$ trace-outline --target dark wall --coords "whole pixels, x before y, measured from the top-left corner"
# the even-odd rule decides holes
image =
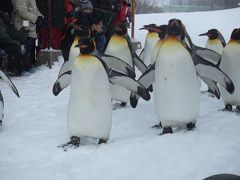
[[[52,14],[51,12],[52,18],[52,27],[55,28],[62,28],[64,25],[64,18],[66,13],[65,8],[65,1],[63,0],[51,0],[51,8]],[[43,14],[46,20],[48,19],[48,0],[36,0],[36,2],[40,12]]]

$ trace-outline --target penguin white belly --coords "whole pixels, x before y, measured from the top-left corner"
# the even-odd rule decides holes
[[[148,33],[148,34],[145,41],[144,49],[144,53],[143,58],[144,62],[146,65],[147,67],[151,62],[151,56],[153,52],[155,46],[159,39],[158,34],[156,33],[150,32],[152,33]]]
[[[82,60],[77,59],[74,61],[73,66],[71,83],[70,98],[68,108],[68,125],[70,136],[87,137],[99,138],[108,139],[111,127],[112,117],[112,111],[110,91],[109,84],[109,80],[107,76],[106,72],[103,66],[100,61],[95,58],[89,59],[84,59]],[[76,57],[78,58],[82,56]]]
[[[224,73],[225,72],[228,75],[233,82],[235,87],[235,90],[233,94],[232,95],[227,92],[222,86],[219,86],[220,91],[225,105],[227,104],[236,105],[240,105],[240,75],[239,71],[240,63],[240,44],[234,43],[234,42],[227,45],[224,50],[220,67]]]
[[[105,51],[105,54],[111,55],[117,57],[122,60],[128,64],[132,67],[133,67],[133,65],[131,53],[126,39],[123,37],[117,35],[113,35]],[[131,92],[125,88],[117,85],[111,85],[111,90],[112,98],[118,101],[120,101],[126,103],[129,101]]]
[[[159,119],[164,127],[170,126],[171,127],[180,127],[185,125],[190,122],[196,122],[199,110],[200,102],[200,91],[195,68],[191,57],[187,51],[180,43],[177,39],[169,37],[168,41],[165,41],[161,47],[156,63],[155,76],[154,93]]]
[[[207,41],[206,48],[210,49],[216,52],[221,55],[222,55],[224,47],[223,46],[220,40],[219,39],[215,39],[213,40],[209,40]]]

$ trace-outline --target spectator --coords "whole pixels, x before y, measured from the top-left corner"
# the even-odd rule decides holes
[[[64,60],[64,61],[68,61],[69,56],[69,52],[72,44],[76,35],[73,25],[75,26],[79,26],[86,27],[90,28],[91,24],[92,12],[93,9],[91,1],[87,0],[70,0],[70,3],[72,6],[72,8],[69,7],[69,2],[67,3],[66,4],[66,9],[70,9],[69,10],[67,14],[68,24],[67,23],[63,30],[64,33],[62,39],[61,46],[60,48],[63,54]]]
[[[30,71],[31,67],[36,65],[35,52],[35,42],[37,38],[36,28],[39,27],[43,26],[44,22],[44,18],[37,8],[35,0],[12,0],[13,6],[13,23],[16,29],[19,30],[23,28],[28,31],[28,36],[26,42],[25,40],[25,45],[26,55],[28,55],[30,59],[30,61],[24,66],[25,71]]]
[[[23,56],[24,50],[24,44],[23,46],[27,34],[25,30],[21,30],[17,31],[11,24],[11,20],[9,14],[11,14],[12,9],[11,2],[12,1],[4,0],[0,0],[0,48],[1,48],[6,51],[6,54],[8,54],[8,60],[3,68],[5,68],[5,72],[8,71],[10,72],[7,74],[16,75],[20,75],[22,71],[22,67],[25,61],[25,56]],[[2,3],[2,2],[4,2],[4,7]]]
[[[8,57],[6,51],[0,48],[0,70],[4,70],[2,71],[7,72],[5,70],[7,69],[8,59]]]
[[[105,49],[106,39],[104,35],[103,26],[103,20],[101,15],[96,15],[92,17],[91,24],[91,36],[93,37],[96,44],[96,48],[100,53],[104,53]]]

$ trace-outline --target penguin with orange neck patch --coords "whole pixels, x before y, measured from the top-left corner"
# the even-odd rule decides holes
[[[219,83],[226,88],[228,92],[233,93],[234,89],[233,83],[229,77],[219,69],[219,67],[207,61],[199,55],[195,55],[196,48],[189,47],[190,41],[185,39],[189,37],[184,26],[180,20],[176,19],[171,19],[168,24],[165,38],[160,48],[154,64],[149,66],[146,72],[138,80],[146,89],[154,82],[154,97],[158,118],[163,127],[162,134],[173,133],[173,128],[176,127],[191,130],[195,128],[195,124],[197,120],[200,104],[200,89],[197,76],[206,77]],[[137,102],[136,98],[132,98],[131,101],[135,106]]]
[[[150,25],[145,25],[141,28],[138,30],[147,30],[148,32],[146,36],[145,43],[144,42],[144,47],[140,54],[140,58],[142,58],[144,62],[147,66],[150,64],[151,60],[151,56],[154,49],[155,45],[159,40],[159,36],[157,32],[155,31],[158,30],[158,26],[155,24],[148,24]]]
[[[88,137],[99,139],[99,144],[108,142],[112,120],[112,110],[111,99],[110,84],[117,84],[123,86],[129,90],[136,93],[146,100],[150,100],[150,95],[146,89],[139,83],[128,76],[122,73],[109,68],[100,57],[92,54],[92,53],[96,48],[94,40],[88,37],[86,38],[81,38],[79,44],[75,47],[79,47],[81,54],[74,59],[72,67],[71,74],[68,75],[71,81],[70,97],[69,99],[67,117],[70,139],[69,143],[59,146],[65,148],[72,147],[79,147],[81,138]]]
[[[240,63],[240,28],[238,29],[234,29],[231,35],[231,39],[230,40],[225,47],[223,52],[222,59],[220,64],[220,68],[233,80],[236,90],[233,94],[229,94],[226,90],[221,87],[219,87],[225,106],[224,110],[228,111],[232,111],[233,110],[233,106],[237,106],[236,107],[235,111],[239,113],[240,113],[240,75],[239,71]]]
[[[201,36],[208,36],[208,39],[205,47],[214,51],[221,55],[222,55],[224,47],[226,46],[226,42],[224,38],[220,32],[216,29],[211,29],[209,30],[208,31],[208,32],[198,35]]]
[[[135,65],[141,72],[146,72],[144,71],[148,68],[146,66],[141,59],[137,56],[132,47],[130,38],[127,33],[127,28],[125,24],[118,24],[115,28],[115,32],[110,39],[103,56],[102,58],[105,59],[109,59],[109,55],[117,58],[125,62],[126,63],[134,69],[135,69]],[[121,87],[117,85],[111,85],[112,99],[116,100],[121,102],[120,106],[126,106],[130,99],[130,91],[123,87]],[[134,79],[135,75],[134,73],[133,77]]]

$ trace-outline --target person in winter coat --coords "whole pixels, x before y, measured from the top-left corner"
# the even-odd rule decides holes
[[[66,2],[66,6],[67,14],[65,22],[67,23],[63,29],[63,34],[60,48],[62,52],[64,60],[64,61],[68,61],[70,49],[71,46],[76,34],[75,33],[73,26],[82,26],[86,27],[90,29],[91,25],[92,11],[93,9],[92,4],[90,0],[71,0]]]
[[[1,47],[5,51],[8,56],[8,61],[5,63],[4,70],[11,75],[21,75],[22,69],[23,71],[22,67],[25,61],[25,56],[23,55],[25,51],[24,44],[25,41],[27,37],[27,33],[24,29],[19,30],[19,31],[15,29],[11,23],[11,17],[12,7],[11,0],[0,0],[0,49]]]
[[[30,61],[28,65],[25,68],[26,71],[29,71],[31,69],[32,65],[36,65],[35,54],[35,42],[37,38],[36,28],[41,26],[45,23],[43,15],[39,12],[38,8],[37,8],[35,0],[12,0],[13,8],[13,18],[12,16],[13,23],[16,29],[19,30],[23,28],[28,31],[28,37],[26,41],[25,42],[25,46],[26,54],[30,57]]]

